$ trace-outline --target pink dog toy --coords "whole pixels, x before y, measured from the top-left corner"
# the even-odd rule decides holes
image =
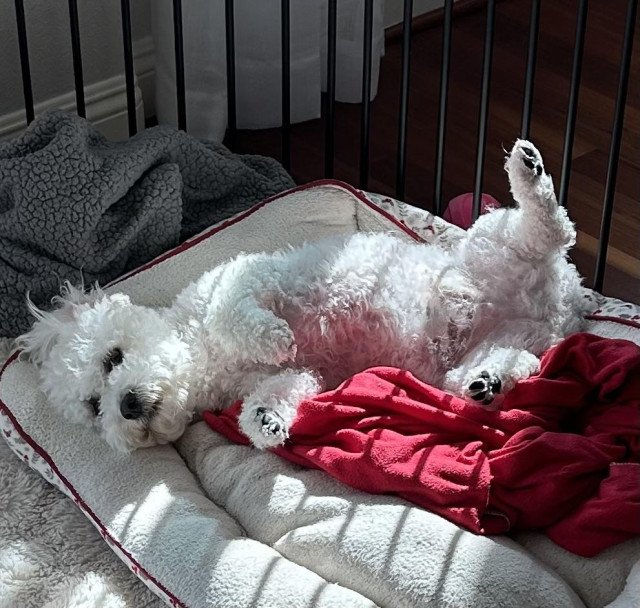
[[[465,193],[451,199],[444,213],[443,218],[447,221],[466,230],[473,224],[472,216],[473,198],[473,193]],[[483,193],[481,200],[481,215],[489,211],[489,210],[501,207],[501,205],[495,198],[490,195]]]

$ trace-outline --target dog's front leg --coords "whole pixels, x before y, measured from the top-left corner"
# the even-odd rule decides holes
[[[270,376],[261,381],[244,400],[239,420],[240,429],[251,441],[255,447],[263,449],[280,445],[288,438],[289,427],[295,417],[298,405],[305,399],[318,393],[321,389],[321,380],[319,376],[307,370],[287,369],[276,375]]]
[[[210,332],[217,340],[221,349],[227,354],[232,357],[257,363],[276,366],[295,360],[296,350],[295,337],[288,323],[283,319],[276,316],[272,311],[262,307],[253,295],[248,295],[235,301],[230,299],[227,306],[216,311],[216,316],[210,327]]]
[[[538,357],[526,350],[510,347],[497,346],[493,343],[487,342],[480,345],[468,353],[457,367],[450,370],[445,376],[444,389],[464,399],[469,403],[483,406],[489,409],[498,409],[503,400],[506,393],[511,390],[517,381],[524,379],[537,372],[540,364]]]

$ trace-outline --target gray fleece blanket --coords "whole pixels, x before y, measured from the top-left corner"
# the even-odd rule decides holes
[[[40,116],[21,137],[0,144],[0,337],[13,337],[29,328],[30,320],[24,303],[27,290],[36,304],[44,307],[65,279],[78,284],[82,275],[86,283],[97,281],[103,284],[149,260],[210,225],[248,208],[262,199],[294,186],[292,179],[275,160],[264,157],[233,154],[220,144],[199,141],[185,133],[166,127],[151,128],[124,142],[109,142],[85,120],[69,113],[57,111]]]

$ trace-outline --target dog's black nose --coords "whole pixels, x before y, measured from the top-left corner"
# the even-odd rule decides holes
[[[138,400],[137,396],[134,392],[128,391],[122,399],[120,406],[121,415],[128,420],[135,420],[143,416],[144,410],[142,402]]]

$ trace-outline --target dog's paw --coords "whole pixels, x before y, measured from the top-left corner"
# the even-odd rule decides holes
[[[557,211],[557,205],[551,176],[545,170],[541,154],[531,142],[524,140],[518,140],[507,157],[505,163],[505,169],[508,174],[511,191],[515,201],[521,206],[535,206],[542,212],[547,213]]]
[[[521,144],[518,148],[520,155],[520,159],[524,168],[530,171],[534,177],[540,176],[543,173],[544,169],[541,156],[537,149],[532,145],[525,145],[526,142]]]
[[[294,334],[288,324],[283,320],[278,320],[278,322],[270,325],[264,329],[260,337],[260,344],[263,348],[258,350],[264,350],[264,353],[257,352],[258,358],[260,362],[272,365],[279,365],[283,363],[295,361],[297,350]]]
[[[288,427],[282,416],[275,410],[265,407],[257,407],[246,413],[241,416],[241,429],[250,440],[255,447],[261,449],[276,447],[283,444],[289,436]]]
[[[297,350],[297,346],[295,342],[295,337],[288,324],[284,323],[284,326],[279,331],[272,333],[272,338],[274,341],[276,356],[279,362],[295,361]]]
[[[465,396],[466,400],[477,405],[480,404],[490,409],[496,408],[499,404],[502,388],[502,381],[497,375],[493,375],[486,371],[481,371],[480,374],[469,383],[465,391]]]
[[[506,160],[506,168],[512,180],[517,178],[534,179],[540,176],[544,173],[544,166],[541,154],[531,142],[524,140],[518,140],[513,147]]]
[[[266,437],[274,436],[275,437],[282,437],[284,441],[288,436],[288,434],[284,420],[277,412],[263,408],[258,408],[256,414],[259,419],[261,433]]]

